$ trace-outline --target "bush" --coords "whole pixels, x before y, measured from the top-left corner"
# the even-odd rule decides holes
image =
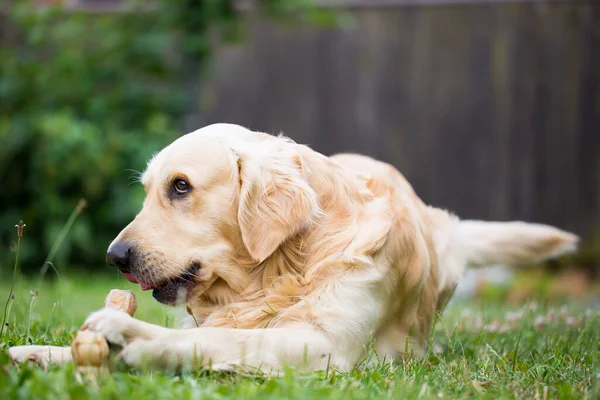
[[[10,243],[16,239],[15,224],[22,218],[27,225],[21,251],[22,265],[31,270],[39,270],[59,232],[80,199],[86,199],[88,206],[77,220],[53,262],[59,269],[68,263],[96,268],[102,266],[107,245],[140,207],[143,196],[141,188],[129,185],[135,175],[130,169],[142,170],[149,156],[174,139],[183,110],[183,94],[176,80],[177,72],[173,57],[165,57],[171,38],[164,25],[154,16],[132,13],[113,15],[67,14],[57,8],[38,8],[33,13],[29,2],[20,2],[9,9],[11,43],[0,50],[1,65],[0,86],[0,228],[0,267],[5,271],[15,257],[10,252]]]

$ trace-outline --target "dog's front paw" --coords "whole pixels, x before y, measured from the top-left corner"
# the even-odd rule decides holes
[[[31,362],[44,367],[54,364],[58,365],[67,363],[72,360],[71,351],[70,347],[44,346],[37,346],[18,346],[12,347],[8,350],[11,361],[15,364],[19,364],[27,362]]]
[[[105,308],[90,315],[81,328],[83,330],[89,330],[101,333],[109,343],[125,346],[132,341],[138,339],[149,339],[148,332],[144,331],[141,321],[135,319],[125,312],[107,308]]]

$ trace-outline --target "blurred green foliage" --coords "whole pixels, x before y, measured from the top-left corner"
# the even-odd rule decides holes
[[[32,3],[20,1],[8,10],[14,43],[1,49],[0,100],[0,232],[1,243],[0,258],[4,271],[14,257],[10,252],[10,243],[16,239],[15,223],[22,218],[27,225],[22,243],[21,264],[25,269],[38,270],[68,217],[80,199],[85,198],[89,205],[79,217],[54,260],[57,267],[70,263],[101,267],[106,246],[138,209],[143,195],[138,188],[129,187],[132,177],[128,169],[142,169],[148,156],[175,138],[177,120],[182,112],[182,95],[174,84],[175,68],[166,62],[165,52],[171,39],[164,25],[149,20],[150,15],[126,12],[116,15],[68,13],[57,7],[39,7],[32,11]],[[170,90],[159,90],[168,85]]]
[[[105,14],[67,11],[60,7],[40,6],[25,0],[12,2],[0,21],[4,25],[0,61],[0,272],[10,270],[14,259],[15,225],[22,218],[27,225],[21,249],[21,265],[24,270],[38,271],[70,214],[83,197],[89,205],[78,218],[53,261],[59,271],[67,265],[97,269],[103,267],[106,246],[142,206],[143,191],[139,185],[130,185],[149,157],[177,137],[183,115],[190,102],[185,96],[185,60],[194,60],[195,67],[204,70],[210,57],[210,38],[216,30],[228,40],[242,37],[239,18],[230,0],[160,0],[150,12],[144,2],[129,5],[128,12]],[[282,15],[300,11],[316,22],[328,22],[327,13],[311,13],[308,1],[262,0],[260,4],[272,15]]]

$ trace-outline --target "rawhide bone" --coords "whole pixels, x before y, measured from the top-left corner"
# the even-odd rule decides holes
[[[105,338],[101,333],[85,330],[80,330],[72,343],[71,347],[73,359],[78,371],[97,374],[100,373],[107,373],[109,369],[108,363],[110,352],[108,344]],[[104,307],[127,312],[132,317],[137,309],[137,304],[135,296],[132,291],[112,289],[106,297]]]

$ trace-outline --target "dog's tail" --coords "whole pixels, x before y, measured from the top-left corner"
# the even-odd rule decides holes
[[[548,225],[519,222],[489,222],[473,220],[461,220],[458,224],[458,242],[469,267],[486,266],[495,264],[514,265],[534,264],[570,253],[576,250],[579,240],[578,236]]]

